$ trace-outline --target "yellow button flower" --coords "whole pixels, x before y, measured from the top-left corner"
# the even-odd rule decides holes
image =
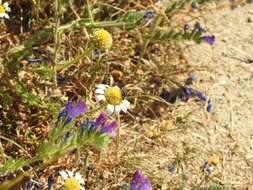
[[[93,35],[94,41],[97,47],[98,48],[105,51],[110,49],[112,45],[113,42],[111,34],[107,31],[103,29],[99,29],[101,30],[96,30]]]

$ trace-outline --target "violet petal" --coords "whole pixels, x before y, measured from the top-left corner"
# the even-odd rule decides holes
[[[140,186],[138,189],[139,190],[152,190],[151,184],[150,183],[147,177],[145,176],[143,176],[142,179]]]
[[[79,115],[87,111],[87,107],[85,103],[81,100],[80,99],[74,108],[73,108],[69,114],[69,116],[72,120],[73,119]]]
[[[212,45],[215,43],[215,36],[213,35],[209,35],[211,36],[203,36],[202,39],[209,44]]]
[[[105,123],[107,120],[107,116],[103,111],[96,119],[96,125],[100,126],[101,125],[105,124]]]
[[[110,136],[114,136],[115,135],[115,131],[117,127],[117,125],[116,121],[113,121],[113,122],[100,129],[101,134],[102,133],[106,133]]]
[[[142,177],[141,171],[140,170],[136,170],[136,171],[133,178],[131,185],[130,190],[136,190],[137,185],[140,181]]]

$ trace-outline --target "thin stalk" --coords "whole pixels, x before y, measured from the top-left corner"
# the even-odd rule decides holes
[[[75,156],[75,160],[78,165],[80,162],[80,148],[77,148],[76,151]]]
[[[75,58],[69,61],[67,61],[62,64],[57,65],[56,70],[56,71],[60,73],[64,71],[71,66],[74,65],[82,59],[86,57],[88,57],[92,50],[92,48],[90,48],[86,50],[81,54]]]
[[[93,16],[92,15],[92,11],[90,5],[89,0],[86,0],[88,13],[89,18],[92,24],[94,23]]]
[[[55,3],[55,19],[54,36],[54,55],[53,59],[52,76],[52,80],[55,85],[56,87],[57,85],[57,72],[56,68],[58,60],[58,55],[60,47],[60,43],[61,43],[59,27],[60,27],[60,0],[56,0]]]
[[[118,158],[118,153],[120,149],[120,134],[121,130],[120,132],[121,128],[120,130],[121,126],[120,115],[119,113],[117,116],[118,128],[117,129],[116,144],[116,154]]]
[[[97,28],[114,27],[124,27],[128,26],[128,23],[124,22],[114,21],[107,21],[95,22],[91,23],[90,19],[84,18],[86,19],[81,19],[73,21],[71,23],[63,25],[59,27],[59,31],[63,31],[66,32],[73,29],[74,28],[80,28],[84,27],[89,28]]]
[[[86,149],[85,156],[83,169],[84,173],[84,178],[86,178],[87,169],[88,167],[89,155],[89,151],[87,150]]]
[[[161,14],[157,14],[159,15],[157,16],[155,21],[152,27],[151,32],[149,37],[145,42],[143,46],[142,52],[141,55],[142,56],[144,55],[149,44],[152,40],[155,34],[156,30],[156,29],[160,24],[162,20],[162,18]]]

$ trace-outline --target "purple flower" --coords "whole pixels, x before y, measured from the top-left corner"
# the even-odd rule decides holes
[[[134,175],[131,185],[130,190],[152,190],[152,188],[150,183],[147,177],[143,175],[142,174],[140,170],[137,170]]]
[[[193,89],[186,87],[185,86],[182,90],[182,94],[181,99],[183,101],[188,101],[189,99],[193,94]]]
[[[211,112],[212,106],[211,100],[209,98],[207,105],[206,111],[209,112]]]
[[[188,98],[194,97],[194,96],[199,98],[200,101],[206,101],[206,97],[203,93],[199,91],[188,87],[184,87],[183,89],[182,87],[182,96],[180,97],[182,101],[187,101],[190,99]]]
[[[213,35],[208,35],[210,36],[207,35],[205,36],[203,36],[202,39],[209,44],[212,45],[215,43],[215,36]]]
[[[56,128],[57,127],[59,122],[62,117],[67,117],[64,122],[64,126],[70,122],[79,115],[86,112],[87,111],[87,107],[85,103],[81,100],[79,100],[75,107],[73,106],[72,101],[68,101],[64,109],[60,112],[59,112],[57,120],[55,124]]]
[[[201,101],[206,101],[206,99],[205,95],[201,92],[199,91],[195,91],[194,95],[198,97],[200,100]]]
[[[91,120],[88,120],[80,124],[81,132],[80,131],[80,136],[82,137],[84,132],[87,130],[93,132],[91,131],[95,131],[98,127],[97,123],[96,122]]]
[[[96,119],[96,124],[99,125],[104,125],[107,120],[107,116],[103,111]]]
[[[103,133],[105,133],[110,136],[114,136],[117,125],[116,121],[114,121],[108,124],[106,124],[107,122],[107,116],[106,114],[102,112],[95,120],[89,120],[84,122],[80,125],[81,129],[81,136],[83,135],[84,131],[88,130],[88,131],[92,132],[97,131],[102,134]]]
[[[116,121],[114,121],[109,124],[101,128],[100,131],[102,133],[107,133],[110,137],[111,135],[111,137],[115,135],[115,131],[117,127],[117,125]]]
[[[198,31],[197,32],[201,34],[206,32],[206,29],[202,28],[204,27],[201,27],[200,23],[197,22],[194,26],[194,29]]]
[[[71,109],[68,114],[68,117],[72,119],[71,120],[78,116],[79,115],[87,111],[87,107],[85,103],[83,101],[79,100],[74,108]]]

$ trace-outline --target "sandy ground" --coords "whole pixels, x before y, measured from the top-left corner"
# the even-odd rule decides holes
[[[205,129],[201,129],[194,134],[199,137],[200,143],[204,152],[211,151],[218,152],[221,160],[220,167],[220,178],[224,184],[237,189],[253,189],[253,40],[252,36],[253,32],[253,4],[246,5],[233,9],[226,8],[221,10],[217,10],[205,16],[201,22],[210,32],[215,34],[217,40],[214,46],[210,47],[208,44],[192,45],[186,50],[189,63],[193,66],[203,66],[209,68],[205,71],[197,73],[203,81],[199,85],[213,101],[214,108],[212,114],[206,118],[205,124]]]

